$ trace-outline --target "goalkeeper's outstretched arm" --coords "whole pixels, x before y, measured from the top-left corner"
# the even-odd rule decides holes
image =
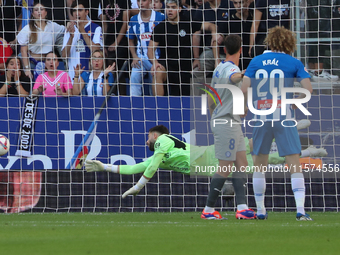
[[[159,167],[160,163],[161,164],[164,153],[157,153],[156,155],[155,153],[149,165],[145,171],[143,175],[137,183],[136,185],[135,185],[124,193],[122,196],[123,199],[129,195],[137,195],[140,191],[153,176]]]
[[[122,196],[124,198],[129,195],[137,195],[140,191],[145,185],[153,176],[158,169],[164,155],[163,153],[158,153],[153,156],[149,158],[144,162],[134,165],[120,165],[104,164],[97,160],[87,160],[85,163],[85,168],[87,172],[91,172],[104,171],[116,173],[121,174],[128,174],[130,175],[140,173],[144,173],[144,174],[137,183],[137,184],[124,193]]]
[[[87,172],[91,172],[104,171],[115,173],[126,175],[131,175],[135,174],[142,173],[146,170],[148,166],[151,161],[150,158],[143,162],[133,165],[120,165],[104,164],[101,162],[97,160],[87,160],[85,163],[85,169]]]

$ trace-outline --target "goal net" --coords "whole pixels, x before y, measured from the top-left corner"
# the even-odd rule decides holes
[[[11,144],[9,153],[0,157],[0,211],[9,212],[29,211],[34,212],[97,212],[200,211],[205,207],[211,176],[184,175],[178,172],[159,169],[143,190],[136,196],[122,199],[121,195],[139,180],[141,174],[131,175],[122,175],[104,172],[88,173],[83,169],[70,169],[69,165],[78,148],[91,126],[104,100],[104,96],[90,96],[84,95],[49,97],[40,95],[39,99],[7,96],[4,91],[0,103],[0,134],[7,136]],[[104,60],[115,61],[117,70],[121,68],[126,59],[130,62],[120,80],[114,82],[115,94],[109,98],[91,135],[91,142],[83,153],[90,159],[96,159],[105,163],[134,165],[153,155],[145,143],[148,138],[148,130],[153,126],[162,124],[169,128],[170,134],[192,145],[203,146],[214,144],[210,126],[209,114],[201,114],[206,102],[205,92],[197,87],[197,80],[192,80],[192,96],[152,96],[151,85],[143,87],[143,96],[129,96],[133,58],[129,52],[129,42],[125,33],[121,34],[124,12],[129,9],[129,16],[138,15],[138,9],[132,9],[136,1],[118,0],[89,0],[89,18],[103,28]],[[340,38],[339,34],[340,6],[336,1],[288,1],[279,5],[268,0],[267,5],[274,16],[286,11],[289,15],[289,27],[297,34],[297,49],[294,56],[301,60],[310,72],[314,91],[306,107],[313,114],[307,117],[297,110],[297,120],[309,119],[312,125],[299,131],[303,149],[313,146],[325,148],[328,155],[324,157],[308,158],[303,161],[306,184],[306,210],[339,211],[340,118],[340,84],[337,77],[340,73]],[[33,6],[26,8],[21,1],[7,1],[1,6],[2,24],[2,43],[3,77],[10,72],[5,60],[10,58],[7,46],[31,16],[34,11]],[[266,207],[270,210],[285,211],[294,210],[295,204],[288,173],[267,173]],[[256,15],[256,3],[248,7],[244,4],[240,16],[249,15],[242,23],[230,18],[238,9],[236,2],[221,0],[222,4],[229,2],[231,6],[223,7],[229,10],[224,26],[231,34],[237,26],[241,31],[242,38],[251,36],[251,15]],[[66,2],[53,0],[46,4],[50,20],[66,27],[72,8]],[[224,194],[215,206],[224,210],[236,210],[233,194]],[[248,173],[247,198],[249,207],[256,207],[252,187],[252,174]],[[201,52],[210,47],[204,40],[200,40],[198,48],[201,61],[212,60]],[[69,66],[67,57],[61,57],[59,67],[67,73]],[[13,43],[12,51],[16,54],[23,53],[18,41]],[[252,58],[243,52],[241,65],[245,65]],[[245,136],[250,139],[252,130],[249,126],[244,128]],[[198,22],[192,8],[189,22]],[[0,86],[12,86],[9,81],[5,77]],[[203,76],[209,78],[209,72],[202,66]],[[201,38],[205,38],[209,32],[201,30]],[[114,45],[120,34],[120,45]],[[62,46],[64,33],[59,42]],[[94,57],[89,56],[88,61],[92,61]],[[119,77],[116,70],[113,77]],[[15,16],[20,10],[21,16]],[[247,7],[248,13],[242,12]],[[16,5],[7,6],[9,2]],[[187,1],[190,6],[193,1]]]

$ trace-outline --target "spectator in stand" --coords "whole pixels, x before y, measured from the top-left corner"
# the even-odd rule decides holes
[[[250,32],[253,20],[253,11],[252,13],[254,2],[251,3],[252,6],[249,6],[251,0],[233,0],[234,9],[231,9],[230,16],[229,24],[230,29],[229,30],[230,34],[236,34],[240,36],[242,40],[242,49],[241,60],[239,66],[242,71],[247,68],[251,60],[248,55],[249,49]],[[218,31],[221,32],[221,30]]]
[[[138,14],[138,9],[134,10],[134,12],[130,11],[131,1],[129,0],[104,0],[102,15],[104,36],[105,50],[107,52],[108,64],[111,64],[116,61],[117,66],[117,70],[120,70],[126,60],[129,59],[128,42],[126,35],[128,28],[129,17],[133,14],[131,13]],[[124,74],[119,82],[119,95],[126,95],[126,83],[125,79],[128,78],[128,73]]]
[[[195,23],[190,22],[190,16],[188,11],[183,11],[180,5],[180,0],[168,0],[166,3],[166,13],[167,19],[156,26],[153,32],[150,42],[149,41],[148,54],[149,60],[153,62],[152,71],[154,76],[153,85],[153,95],[157,95],[161,96],[166,95],[177,96],[181,95],[186,96],[190,95],[190,84],[192,65],[192,34],[195,29]],[[160,50],[160,56],[158,60],[155,56],[155,51],[158,47]],[[166,80],[169,85],[164,92],[164,84]]]
[[[79,64],[86,69],[84,70],[89,72],[89,62],[92,52],[99,49],[103,46],[102,41],[102,31],[101,27],[94,23],[92,23],[88,16],[89,11],[88,0],[74,0],[71,6],[71,14],[77,19],[69,23],[64,37],[62,53],[62,57],[68,61],[69,75],[73,80],[74,74],[74,68]]]
[[[7,41],[0,37],[0,73],[2,73],[5,68],[5,62],[6,62],[8,57],[10,57],[13,53],[13,51],[9,44],[8,45]]]
[[[203,6],[203,4],[207,2],[207,0],[191,0],[191,4],[192,2],[191,7],[193,9],[198,9]]]
[[[24,73],[21,59],[14,55],[13,55],[7,59],[6,64],[6,69],[5,74],[0,76],[0,97],[9,96],[28,96],[31,90],[30,79]]]
[[[309,38],[315,38],[315,41],[309,42],[308,49],[308,68],[310,69],[312,80],[317,81],[336,81],[340,77],[331,74],[324,69],[324,65],[330,64],[331,42],[332,33],[331,32],[331,21],[333,9],[331,0],[308,0],[307,3],[307,34]]]
[[[264,39],[266,38],[267,33],[270,28],[277,26],[283,26],[287,29],[290,29],[290,21],[289,23],[290,15],[290,0],[256,0],[255,5],[254,19],[251,30],[250,39],[250,44],[248,54],[251,57],[256,56],[262,54],[265,49]]]
[[[15,0],[0,0],[0,37],[6,40],[9,44],[13,45],[15,42],[16,32],[18,31],[18,27],[16,23],[16,19],[20,16],[21,12],[21,8],[19,7],[15,4]]]
[[[56,96],[62,96],[67,97],[72,95],[72,88],[73,88],[71,80],[68,74],[65,72],[57,69],[59,64],[58,55],[54,52],[49,52],[46,56],[45,62],[46,72],[38,76],[34,85],[33,89],[32,94],[37,95],[41,94],[47,97]]]
[[[17,40],[21,48],[21,55],[23,62],[25,70],[25,74],[31,78],[33,77],[31,71],[31,69],[34,73],[34,78],[37,78],[38,75],[42,73],[44,69],[44,65],[43,61],[46,56],[47,52],[53,51],[54,46],[61,46],[62,44],[63,36],[65,31],[65,27],[58,24],[47,19],[47,4],[41,3],[39,0],[34,3],[33,7],[32,16],[29,22],[29,24],[24,27],[17,36]]]
[[[208,1],[206,0],[193,0],[193,7],[197,9],[201,7],[201,5],[202,7],[204,3]]]
[[[109,90],[111,86],[113,86],[114,81],[114,77],[112,73],[115,68],[115,63],[108,66],[104,71],[104,56],[103,51],[97,50],[92,53],[91,59],[92,71],[90,72],[83,72],[84,68],[81,68],[81,65],[79,64],[75,67],[74,72],[75,72],[73,90],[73,95],[77,95],[100,96],[107,95]]]
[[[132,68],[130,80],[130,96],[139,96],[143,95],[143,84],[152,84],[152,77],[150,72],[152,65],[148,58],[148,47],[154,27],[158,25],[162,21],[165,19],[165,15],[159,12],[150,9],[151,3],[152,5],[152,0],[137,0],[140,7],[140,13],[132,17],[129,25],[129,29],[127,33],[127,36],[129,40],[129,47],[133,60],[131,64]],[[158,60],[160,51],[159,50],[156,50],[155,56]],[[137,46],[135,46],[134,40],[137,40]]]
[[[212,41],[211,31],[205,29],[201,32],[204,36],[202,42],[201,40],[200,33],[196,33],[193,38],[193,52],[194,56],[193,69],[194,78],[199,81],[206,83],[206,77],[212,77],[212,74],[215,68],[221,60],[225,58],[224,48],[222,44],[223,42],[223,35],[219,35],[217,41],[217,45],[221,45],[218,48],[219,57],[215,57],[216,53],[214,53],[214,41]],[[209,0],[203,4],[200,8],[196,10],[194,20],[198,25],[199,28],[203,22],[209,22],[218,26],[218,27],[224,27],[224,32],[228,34],[229,1],[215,0]]]
[[[155,11],[159,12],[164,13],[165,4],[164,0],[153,0],[153,7],[154,11]]]

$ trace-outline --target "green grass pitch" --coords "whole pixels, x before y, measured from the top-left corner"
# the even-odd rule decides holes
[[[86,213],[4,214],[0,215],[0,248],[1,254],[28,254],[70,254],[74,255],[79,254],[132,254],[155,254],[159,255],[168,254],[183,254],[187,255],[196,254],[212,255],[227,254],[237,255],[268,254],[287,254],[292,255],[309,254],[340,254],[340,213],[310,213],[315,221],[307,222],[296,222],[294,213],[275,213],[269,212],[269,219],[265,221],[251,220],[236,220],[234,212],[227,212],[228,220],[210,221],[200,219],[200,213]]]

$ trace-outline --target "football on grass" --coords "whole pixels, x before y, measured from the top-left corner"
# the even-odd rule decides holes
[[[0,135],[0,156],[5,155],[7,153],[8,153],[10,145],[9,140],[6,136]]]

